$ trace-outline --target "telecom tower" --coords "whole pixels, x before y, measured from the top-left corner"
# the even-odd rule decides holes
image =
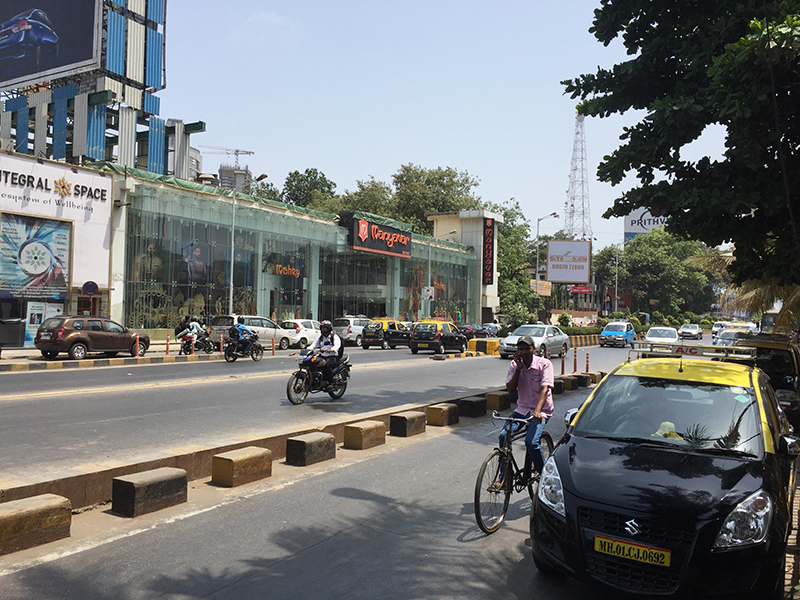
[[[565,234],[581,240],[592,240],[591,218],[588,189],[587,161],[584,124],[584,116],[576,113],[576,120],[569,183],[569,187],[567,191],[568,199],[565,205]]]

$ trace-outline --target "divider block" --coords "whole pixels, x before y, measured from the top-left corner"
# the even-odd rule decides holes
[[[71,518],[71,503],[67,498],[53,494],[44,494],[23,499],[0,503],[0,556],[33,547],[70,536]]]
[[[426,422],[426,413],[418,411],[406,411],[399,413],[390,415],[390,435],[402,437],[408,437],[425,432]]]
[[[487,410],[493,411],[496,410],[501,411],[509,408],[511,403],[510,400],[510,395],[506,392],[487,392],[485,395],[487,407]]]
[[[577,378],[571,375],[563,375],[558,378],[562,381],[564,390],[574,390],[578,389],[578,382]]]
[[[426,417],[428,424],[436,426],[448,426],[459,422],[459,410],[457,405],[453,403],[441,403],[426,407]]]
[[[356,423],[345,425],[344,430],[344,448],[360,450],[368,449],[380,445],[385,444],[386,432],[384,421],[368,420]]]
[[[459,409],[459,415],[474,418],[485,416],[487,412],[487,402],[485,396],[470,396],[472,397],[462,398],[455,401]]]
[[[286,446],[286,463],[295,466],[306,466],[327,460],[334,459],[336,456],[335,438],[333,434],[321,432],[315,432],[287,439]]]
[[[112,512],[128,517],[135,517],[175,505],[186,502],[188,488],[186,471],[183,469],[168,467],[151,470],[113,478],[112,483]]]
[[[586,373],[574,373],[573,376],[576,377],[577,381],[579,387],[588,387],[591,382],[590,376]]]
[[[214,455],[212,459],[212,484],[227,487],[233,487],[270,477],[272,473],[272,453],[269,449],[253,446]]]
[[[564,391],[564,384],[562,380],[558,378],[557,377],[554,381],[554,386],[552,390],[553,395],[554,394],[562,394]]]

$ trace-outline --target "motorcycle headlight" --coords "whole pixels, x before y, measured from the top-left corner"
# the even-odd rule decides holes
[[[553,457],[550,457],[545,464],[540,479],[538,491],[538,497],[541,502],[562,516],[566,516],[565,513],[563,488],[558,470]]]
[[[723,523],[714,545],[714,548],[722,549],[763,542],[767,535],[771,520],[773,508],[773,503],[768,493],[763,490],[758,490],[736,506]]]

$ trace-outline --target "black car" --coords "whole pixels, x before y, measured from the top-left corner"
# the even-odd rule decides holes
[[[530,529],[534,562],[540,571],[565,573],[585,581],[621,591],[675,598],[783,598],[786,542],[792,528],[793,472],[798,446],[764,373],[752,366],[690,358],[678,351],[674,356],[631,360],[614,369],[593,392],[579,410],[568,412],[568,429],[544,467],[532,510]],[[704,354],[703,347],[691,346],[693,355]]]
[[[467,339],[482,338],[487,338],[491,336],[481,324],[473,323],[469,324],[462,325],[460,329]]]
[[[390,319],[383,318],[370,321],[363,329],[361,337],[361,348],[366,349],[375,346],[385,349],[389,348],[393,349],[400,345],[408,346],[410,341],[411,331],[401,322]]]
[[[410,350],[415,355],[421,350],[431,350],[435,353],[442,354],[449,350],[460,352],[466,352],[468,345],[467,339],[455,323],[430,319],[418,322],[414,326],[409,343]]]

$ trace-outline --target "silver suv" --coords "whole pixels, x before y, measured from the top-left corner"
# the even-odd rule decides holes
[[[365,315],[349,316],[338,318],[332,321],[333,330],[338,334],[344,343],[352,343],[356,345],[360,345],[362,336],[363,328],[371,321]]]

